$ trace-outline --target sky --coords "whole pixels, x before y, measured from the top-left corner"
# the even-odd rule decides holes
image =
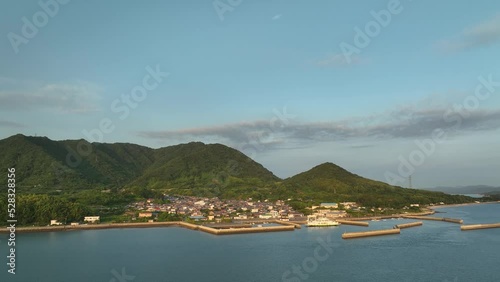
[[[395,0],[359,1],[284,1],[234,0],[110,1],[42,0],[38,1],[1,1],[0,8],[0,139],[19,133],[32,136],[46,136],[53,140],[84,139],[94,142],[128,142],[156,148],[194,141],[224,144],[243,152],[283,179],[325,162],[332,162],[362,176],[406,187],[412,175],[412,186],[417,188],[468,185],[500,185],[500,1],[399,1]]]

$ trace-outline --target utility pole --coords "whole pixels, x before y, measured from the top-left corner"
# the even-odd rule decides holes
[[[409,178],[409,188],[412,189],[413,188],[412,185],[412,175],[410,175]]]

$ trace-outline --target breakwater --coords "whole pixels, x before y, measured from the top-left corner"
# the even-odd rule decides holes
[[[411,219],[431,220],[438,221],[442,221],[454,223],[460,224],[464,223],[462,219],[446,218],[435,217],[419,216],[410,216],[406,215],[401,217]]]
[[[245,220],[236,220],[234,221],[239,223],[246,224],[262,224],[273,223],[283,225],[291,225],[295,227],[297,229],[301,229],[301,225],[307,223],[307,221],[283,221],[272,219],[247,219]]]
[[[423,222],[419,221],[418,222],[414,222],[401,224],[398,224],[394,226],[394,229],[401,229],[413,227],[420,226],[424,225],[423,224]]]
[[[500,228],[500,223],[495,223],[491,224],[481,224],[465,225],[461,226],[461,230],[463,231],[481,229],[498,228]]]
[[[345,239],[349,239],[367,237],[378,236],[387,235],[400,234],[400,229],[386,229],[382,230],[378,230],[359,232],[354,232],[346,233],[342,234],[342,238]]]
[[[336,221],[342,224],[348,225],[352,225],[359,226],[368,227],[370,223],[362,221],[357,221],[343,220],[337,219]]]

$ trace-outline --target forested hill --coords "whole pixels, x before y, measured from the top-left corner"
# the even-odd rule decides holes
[[[382,206],[399,208],[412,203],[426,204],[443,202],[450,203],[456,203],[469,202],[473,199],[463,196],[454,196],[439,192],[432,192],[415,189],[409,189],[392,186],[386,183],[365,178],[352,173],[332,163],[324,163],[304,172],[296,175],[283,181],[282,185],[284,190],[299,197],[317,202],[319,200],[329,199],[334,202],[355,201],[369,206],[380,207]]]
[[[21,192],[45,192],[57,190],[68,191],[68,190],[120,188],[138,186],[152,188],[194,189],[205,187],[227,187],[231,180],[231,185],[242,186],[261,185],[280,180],[269,171],[240,152],[224,145],[195,142],[156,149],[125,143],[106,144],[102,143],[89,143],[83,140],[54,141],[44,137],[29,137],[19,134],[0,141],[0,166],[6,168],[15,166],[18,186]]]
[[[293,198],[304,202],[341,201],[355,201],[372,206],[390,206],[399,207],[412,203],[426,204],[440,202],[452,203],[471,202],[471,198],[460,196],[453,196],[438,192],[425,191],[391,186],[385,183],[364,178],[354,174],[332,163],[325,163],[292,177],[282,180],[264,167],[240,152],[224,145],[195,142],[156,149],[125,143],[106,144],[102,143],[89,143],[83,140],[74,140],[54,141],[44,137],[28,137],[20,134],[0,140],[0,166],[4,168],[15,167],[18,193],[64,194],[93,189],[98,190],[109,189],[114,193],[121,191],[137,191],[141,189],[157,190],[163,193],[228,198],[282,199]]]

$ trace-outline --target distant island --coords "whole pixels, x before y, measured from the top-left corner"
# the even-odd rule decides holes
[[[126,222],[146,219],[138,216],[142,209],[137,208],[138,203],[168,206],[174,199],[191,198],[219,199],[223,201],[249,201],[257,203],[281,203],[288,212],[307,215],[313,206],[318,206],[322,203],[356,203],[356,209],[348,210],[349,216],[381,215],[402,212],[409,209],[417,213],[422,206],[437,204],[450,204],[471,203],[479,200],[467,196],[399,187],[361,177],[329,162],[321,164],[287,179],[281,179],[263,166],[242,153],[225,145],[194,142],[156,149],[128,143],[89,143],[84,140],[54,141],[46,137],[32,137],[19,134],[0,140],[0,163],[2,168],[16,168],[17,213],[19,225],[30,225],[47,226],[52,220],[65,223],[82,222],[86,216],[99,216],[101,222]],[[195,216],[210,217],[210,209],[204,207],[195,211],[163,210],[155,211],[155,219],[164,221],[189,220]],[[250,214],[248,206],[245,210],[235,207],[222,217],[229,219]],[[0,204],[0,217],[7,218],[7,203],[3,200]],[[492,195],[478,201],[496,200],[498,196]]]

